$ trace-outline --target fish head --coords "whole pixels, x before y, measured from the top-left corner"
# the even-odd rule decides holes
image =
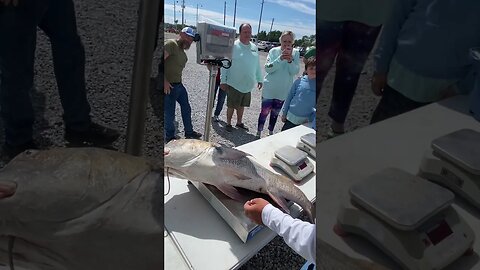
[[[173,140],[166,144],[164,150],[164,162],[165,168],[176,170],[181,170],[181,168],[185,167],[197,158],[201,156],[214,146],[212,143],[199,140],[191,139],[182,139],[178,140]]]

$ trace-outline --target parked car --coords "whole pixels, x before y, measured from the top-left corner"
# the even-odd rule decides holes
[[[257,45],[259,51],[268,51],[266,50],[267,46],[267,42],[265,41],[259,41]]]
[[[299,51],[301,57],[303,57],[305,55],[306,49],[305,47],[297,47]]]

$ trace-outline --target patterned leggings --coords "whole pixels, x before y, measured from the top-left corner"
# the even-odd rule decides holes
[[[273,132],[278,116],[283,105],[284,101],[276,99],[268,99],[262,98],[261,113],[260,111],[258,122],[258,126],[257,131],[262,131],[268,115],[270,112],[270,116],[269,125],[268,129]]]

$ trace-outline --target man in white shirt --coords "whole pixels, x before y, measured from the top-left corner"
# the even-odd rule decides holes
[[[263,225],[268,227],[279,235],[284,239],[285,243],[301,256],[307,260],[307,262],[302,269],[314,269],[316,245],[316,225],[293,218],[289,215],[284,213],[280,210],[273,206],[267,201],[261,198],[257,198],[246,202],[244,206],[244,210],[247,217],[257,224]]]

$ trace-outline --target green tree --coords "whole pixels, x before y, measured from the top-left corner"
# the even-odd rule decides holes
[[[266,31],[261,31],[258,35],[258,39],[259,41],[263,41],[267,40],[267,35]]]

